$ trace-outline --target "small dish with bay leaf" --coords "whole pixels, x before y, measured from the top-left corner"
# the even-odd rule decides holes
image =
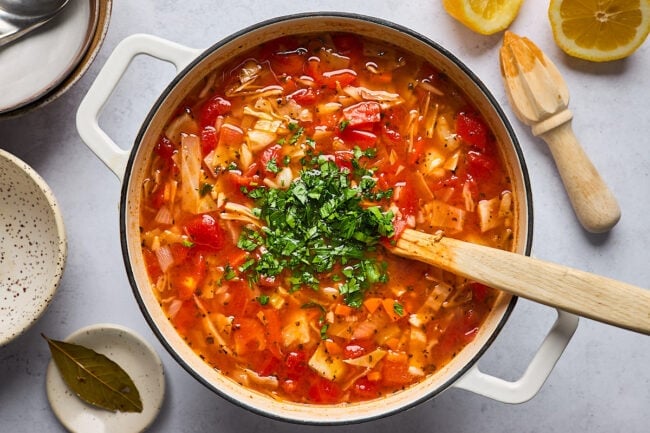
[[[406,226],[426,231],[444,230],[448,235],[522,253],[529,253],[531,224],[530,191],[522,156],[507,121],[489,92],[468,69],[441,47],[409,30],[370,18],[340,14],[320,14],[280,18],[246,30],[201,53],[142,36],[124,42],[126,56],[155,44],[158,54],[164,45],[179,69],[191,61],[160,98],[144,123],[131,153],[118,150],[83,125],[102,102],[90,92],[79,111],[78,124],[82,137],[124,181],[121,208],[123,252],[135,295],[149,323],[170,352],[195,377],[221,395],[258,413],[291,421],[330,424],[372,419],[398,411],[434,396],[474,371],[473,365],[495,337],[514,305],[514,297],[437,270],[392,256],[386,250]],[[549,371],[553,355],[542,354]],[[567,344],[561,337],[548,345]]]
[[[78,330],[70,335],[63,342],[46,337],[53,358],[48,365],[46,380],[46,389],[51,408],[59,420],[69,431],[82,432],[105,431],[134,432],[144,431],[154,420],[162,406],[165,392],[165,381],[162,363],[154,349],[132,330],[116,324],[95,324]]]

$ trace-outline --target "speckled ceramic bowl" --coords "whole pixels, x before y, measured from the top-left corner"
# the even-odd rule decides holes
[[[0,346],[5,345],[29,328],[42,314],[50,303],[58,287],[65,265],[67,250],[65,231],[62,217],[54,195],[44,180],[27,164],[11,154],[0,149]]]

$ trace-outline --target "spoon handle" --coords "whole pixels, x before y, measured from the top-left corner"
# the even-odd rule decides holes
[[[574,134],[570,120],[539,135],[548,145],[576,215],[578,219],[586,230],[593,233],[602,233],[611,229],[620,220],[621,212],[616,199],[584,151]]]
[[[399,256],[424,262],[492,287],[550,306],[615,326],[650,335],[650,291],[642,288],[604,277],[552,263],[531,258],[527,256],[454,239],[423,233],[407,228],[391,251]]]

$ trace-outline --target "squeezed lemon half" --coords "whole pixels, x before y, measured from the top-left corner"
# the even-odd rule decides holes
[[[515,19],[524,0],[443,0],[443,6],[447,13],[475,32],[486,35],[493,34],[506,29]]]

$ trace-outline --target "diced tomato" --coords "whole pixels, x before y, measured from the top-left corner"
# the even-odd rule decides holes
[[[273,172],[269,170],[268,164],[272,161],[274,161],[276,167],[279,168],[281,167],[279,159],[280,155],[280,151],[282,150],[282,145],[276,144],[265,149],[262,153],[260,157],[260,167],[262,171],[265,175],[273,174]]]
[[[229,146],[227,147],[237,146],[241,145],[244,139],[244,132],[238,127],[229,123],[225,123],[221,126],[219,134],[219,138],[217,146]]]
[[[399,239],[402,234],[407,227],[407,222],[405,218],[395,218],[393,221],[394,234],[392,239],[396,240]]]
[[[486,152],[490,133],[488,128],[478,113],[467,111],[461,111],[456,118],[456,131],[461,138],[482,152]]]
[[[382,382],[386,385],[391,386],[408,384],[414,379],[408,370],[408,362],[405,356],[404,359],[400,361],[388,360],[383,360],[382,371]]]
[[[367,353],[367,347],[369,345],[358,340],[354,340],[344,346],[343,351],[343,357],[346,359],[357,358]]]
[[[179,299],[186,300],[190,299],[194,294],[204,278],[206,271],[205,259],[203,253],[198,250],[193,250],[187,259],[182,263],[175,267],[171,277],[170,285],[177,291]]]
[[[494,170],[495,171],[498,167],[498,162],[490,156],[474,151],[469,151],[466,156],[467,160],[467,172],[476,180],[488,179]]]
[[[301,88],[288,95],[288,98],[292,99],[297,103],[302,106],[309,106],[313,105],[316,101],[317,97],[317,91],[315,91],[311,88]]]
[[[473,282],[470,286],[472,291],[473,299],[478,303],[483,303],[487,297],[490,291],[489,287],[483,284],[477,282]]]
[[[358,379],[354,384],[352,388],[353,393],[358,396],[364,399],[370,399],[378,397],[380,395],[379,384],[375,382],[371,382],[366,376]]]
[[[280,75],[285,74],[291,76],[298,76],[303,73],[303,69],[306,59],[305,55],[307,51],[299,49],[298,50],[288,51],[281,51],[273,53],[270,59],[271,68],[275,74]]]
[[[399,187],[399,191],[396,195],[395,201],[403,217],[415,215],[418,208],[419,200],[414,187],[409,183],[405,183],[404,185]]]
[[[222,248],[225,236],[224,230],[220,226],[217,220],[209,214],[201,214],[194,217],[184,224],[184,230],[190,237],[194,243],[213,250],[218,250]]]
[[[357,58],[359,57],[363,50],[363,44],[360,38],[354,35],[348,34],[333,34],[332,39],[338,53],[348,57]]]
[[[403,138],[400,132],[400,125],[402,125],[407,117],[406,110],[400,106],[387,109],[382,120],[381,129],[382,136],[387,139],[389,143],[400,146],[402,144]]]
[[[199,318],[200,314],[193,300],[185,300],[178,311],[171,319],[172,324],[183,334],[193,327],[196,322]]]
[[[349,121],[348,128],[353,126],[379,122],[381,119],[381,108],[380,104],[374,101],[364,101],[345,108],[343,111],[344,118]]]
[[[287,372],[288,377],[295,379],[302,377],[307,370],[307,362],[306,355],[304,351],[290,351],[286,356],[284,361]]]
[[[308,75],[318,83],[320,83],[322,78],[322,74],[321,70],[320,59],[314,56],[308,59],[304,69],[306,74]]]
[[[162,271],[159,264],[158,260],[154,252],[147,248],[142,249],[145,266],[150,279],[154,282],[162,275]]]
[[[426,141],[423,137],[417,137],[414,141],[412,146],[408,151],[407,157],[407,161],[411,164],[416,164],[421,156],[423,152],[425,147]]]
[[[257,373],[262,376],[267,376],[276,375],[281,365],[281,361],[277,358],[273,356],[265,350],[262,360],[261,364],[255,369]]]
[[[339,70],[330,71],[322,73],[322,77],[320,81],[321,84],[331,89],[337,89],[337,86],[344,87],[352,83],[356,78],[356,74],[353,70],[347,69],[341,69]]]
[[[166,136],[162,136],[159,141],[155,144],[154,150],[162,159],[167,160],[171,160],[173,153],[174,155],[175,149],[173,144]]]
[[[352,151],[336,151],[334,155],[334,163],[338,166],[340,170],[347,169],[351,174],[353,170],[353,166],[352,161],[354,157]]]
[[[201,128],[208,126],[214,126],[216,120],[218,116],[227,114],[231,109],[231,102],[219,96],[215,96],[204,103],[205,104],[201,107],[200,116],[200,124]]]
[[[209,154],[213,150],[217,147],[218,135],[216,129],[212,126],[207,126],[202,129],[200,139],[201,143],[202,155],[204,156]]]
[[[347,145],[351,148],[357,146],[363,150],[374,147],[377,142],[377,137],[374,133],[367,131],[355,129],[348,126],[340,133],[340,136]]]
[[[473,340],[478,331],[480,323],[480,317],[478,313],[472,309],[468,309],[465,313],[463,317],[463,329],[464,342],[468,343]]]
[[[250,165],[248,169],[243,173],[237,170],[229,170],[225,173],[230,177],[229,182],[237,186],[236,190],[239,191],[241,186],[253,186],[258,185],[260,181],[259,170],[259,165],[256,161]]]
[[[261,323],[256,319],[245,317],[236,317],[233,326],[233,330],[232,334],[235,346],[235,350],[238,355],[245,355],[249,353],[264,350],[266,347],[266,339],[264,335],[264,329]]]
[[[283,357],[281,349],[282,338],[281,333],[281,323],[278,310],[271,308],[262,309],[261,314],[263,319],[264,331],[268,344],[268,348],[272,355],[278,359]]]
[[[334,403],[338,402],[342,394],[341,386],[334,382],[321,377],[320,377],[314,381],[309,388],[308,395],[309,400],[315,403]]]
[[[296,393],[301,389],[298,380],[292,379],[285,379],[280,382],[281,387],[286,393],[291,395]]]
[[[251,299],[250,294],[250,290],[244,281],[228,281],[228,290],[225,301],[223,303],[223,309],[225,315],[232,316],[238,316],[244,314]]]
[[[158,187],[152,193],[150,196],[150,204],[156,209],[160,209],[165,202],[165,189],[163,185],[158,185]]]
[[[394,145],[398,145],[402,142],[402,137],[398,130],[394,128],[389,124],[382,124],[382,136],[388,140],[388,142]]]
[[[187,247],[179,243],[174,243],[169,245],[171,252],[173,258],[174,264],[180,264],[184,262],[188,257],[190,255],[191,249],[190,247]]]

